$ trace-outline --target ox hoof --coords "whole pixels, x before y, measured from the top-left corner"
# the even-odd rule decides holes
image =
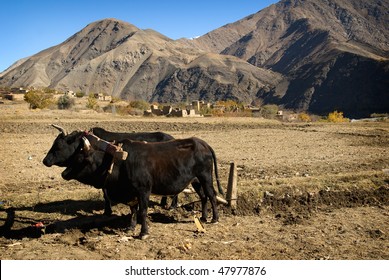
[[[169,205],[165,205],[164,204],[163,209],[167,210],[171,210],[171,207]]]
[[[212,219],[211,222],[213,224],[218,224],[220,222],[217,220]]]
[[[142,234],[142,232],[139,236],[139,237],[141,240],[145,240],[151,235],[147,234]]]
[[[129,226],[131,227],[127,227],[125,231],[128,232],[134,232],[135,230],[135,226]]]
[[[169,211],[177,209],[177,206],[167,206],[163,209],[168,210],[169,210]]]
[[[207,223],[207,219],[203,217],[201,217],[200,220],[200,222],[205,223]]]

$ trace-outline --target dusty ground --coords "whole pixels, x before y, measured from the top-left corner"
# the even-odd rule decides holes
[[[302,124],[289,124],[250,118],[206,118],[182,119],[126,117],[87,111],[76,112],[48,110],[29,111],[26,104],[14,104],[8,102],[0,105],[0,259],[301,259],[389,259],[389,122],[366,123],[328,124],[324,123]],[[178,138],[196,136],[205,140],[216,150],[223,187],[227,185],[229,165],[232,160],[238,165],[238,209],[233,213],[230,209],[220,206],[221,218],[219,224],[205,224],[206,233],[197,233],[192,216],[198,214],[196,204],[170,211],[162,209],[156,204],[149,209],[150,238],[144,241],[134,238],[139,233],[140,225],[133,234],[124,230],[129,209],[124,205],[115,205],[113,218],[102,217],[103,203],[100,191],[73,181],[64,181],[60,175],[62,169],[58,167],[45,167],[41,162],[59,132],[49,126],[52,122],[66,127],[69,131],[99,126],[115,131],[164,131]],[[188,197],[182,193],[179,198],[182,205],[197,199],[194,195]],[[33,226],[40,222],[45,225],[45,233]]]

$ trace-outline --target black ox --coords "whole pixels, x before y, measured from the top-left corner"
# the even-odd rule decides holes
[[[174,137],[166,133],[160,132],[135,132],[131,133],[115,132],[108,131],[102,128],[98,127],[95,127],[91,129],[92,133],[100,138],[110,142],[119,142],[128,139],[136,141],[157,142],[164,142],[175,139],[174,138]]]
[[[128,152],[127,160],[115,162],[112,173],[108,172],[112,163],[112,156],[105,152],[97,150],[85,143],[83,149],[76,152],[71,163],[62,173],[62,177],[66,180],[75,179],[83,183],[99,188],[105,189],[107,198],[113,201],[121,203],[129,203],[131,208],[130,229],[134,229],[136,225],[136,213],[139,205],[141,224],[140,238],[148,237],[147,212],[150,194],[163,195],[175,195],[181,192],[190,182],[201,198],[202,206],[202,220],[207,221],[207,199],[211,202],[213,213],[212,222],[218,222],[218,217],[216,193],[213,187],[213,166],[216,166],[216,159],[213,149],[205,142],[197,138],[174,140],[167,142],[149,143],[127,140],[122,141],[124,151]]]
[[[58,135],[49,151],[43,161],[46,166],[50,167],[54,165],[62,167],[67,167],[69,163],[69,158],[73,155],[77,148],[82,145],[80,136],[82,132],[74,132],[70,134],[63,128],[57,125],[51,125],[58,129],[61,133]],[[165,142],[174,139],[174,137],[166,133],[160,132],[136,132],[131,133],[115,132],[108,131],[99,127],[94,127],[89,131],[98,137],[106,141],[116,143],[127,139],[139,141],[154,142]],[[106,196],[104,191],[105,208],[104,215],[112,215],[112,208]],[[176,208],[178,200],[177,196],[174,196],[170,208]],[[167,198],[163,197],[161,201],[161,206],[167,207]]]
[[[165,195],[175,195],[179,193],[191,182],[202,201],[202,220],[207,221],[207,200],[210,199],[213,211],[212,222],[218,222],[218,214],[216,202],[216,193],[213,187],[213,167],[215,167],[215,174],[219,192],[223,193],[218,178],[216,158],[214,151],[206,142],[197,138],[184,139],[158,143],[148,143],[128,140],[118,141],[123,144],[122,149],[129,153],[127,159],[123,161],[116,161],[111,172],[109,172],[113,159],[112,155],[93,148],[82,137],[84,132],[74,132],[68,135],[58,136],[44,161],[45,165],[55,164],[67,167],[62,173],[62,177],[67,180],[75,179],[81,182],[104,190],[106,202],[113,201],[120,203],[129,203],[131,208],[131,219],[130,228],[135,229],[138,204],[142,224],[140,238],[148,236],[148,229],[146,221],[149,198],[150,194]]]

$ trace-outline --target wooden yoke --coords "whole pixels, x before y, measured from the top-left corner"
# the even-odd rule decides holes
[[[114,145],[114,144],[104,140],[89,132],[85,132],[85,137],[87,138],[93,148],[103,151],[111,155],[112,155],[115,160],[126,160],[128,153],[122,149],[121,144],[117,145]]]

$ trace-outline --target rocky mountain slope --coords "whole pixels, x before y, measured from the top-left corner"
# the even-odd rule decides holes
[[[186,44],[208,51],[237,56],[256,66],[272,70],[288,77],[289,85],[285,94],[263,94],[259,96],[269,102],[282,104],[286,107],[311,111],[320,114],[336,109],[341,110],[351,116],[364,116],[374,112],[389,112],[389,39],[389,0],[327,0],[323,1],[309,0],[284,0],[259,12],[234,23],[226,25],[192,41],[186,40]]]
[[[197,99],[211,101],[223,99],[233,99],[245,102],[273,103],[297,110],[306,110],[320,115],[335,110],[344,111],[347,116],[355,117],[366,116],[372,113],[389,112],[389,0],[283,0],[278,3],[236,22],[224,26],[193,40],[182,39],[174,41],[152,30],[142,30],[128,23],[113,18],[92,23],[59,45],[45,50],[11,67],[1,74],[0,85],[9,87],[20,86],[46,87],[85,92],[103,92],[129,100],[138,99],[162,102],[178,102]]]

